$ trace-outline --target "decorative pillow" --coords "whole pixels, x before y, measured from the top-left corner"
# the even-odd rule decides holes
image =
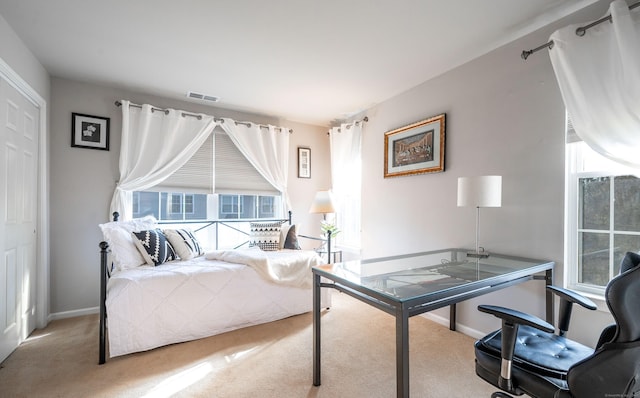
[[[279,248],[280,250],[284,249],[284,245],[286,240],[287,235],[289,231],[293,226],[294,225],[288,224],[284,224],[284,222],[281,226],[280,236],[279,241]]]
[[[285,228],[287,229],[285,233],[281,234],[281,245],[283,249],[301,250],[298,240],[297,231],[297,225],[292,225]],[[283,230],[284,232],[284,225]]]
[[[251,222],[250,227],[249,247],[256,246],[265,251],[277,251],[280,247],[281,222],[263,222],[265,223]]]
[[[132,232],[133,239],[136,246],[144,258],[147,264],[156,266],[176,259],[175,251],[171,244],[160,229],[154,229],[137,232]]]
[[[185,260],[204,255],[204,250],[197,239],[190,230],[184,229],[180,229],[174,230],[171,229],[163,231],[169,242],[173,247],[178,256],[183,260]]]
[[[145,260],[134,243],[131,232],[152,229],[156,228],[157,220],[152,216],[145,216],[145,217],[131,220],[105,223],[99,225],[102,231],[104,239],[109,245],[111,252],[111,259],[113,263],[113,269],[116,271],[132,268],[145,264]]]

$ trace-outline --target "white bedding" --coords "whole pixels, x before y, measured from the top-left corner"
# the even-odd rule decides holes
[[[291,286],[307,288],[312,288],[312,278],[311,268],[322,263],[321,259],[316,252],[312,251],[291,250],[271,251],[264,251],[256,247],[237,250],[219,250],[211,252],[205,254],[205,258],[211,260],[217,260],[248,265],[252,268],[261,276],[270,282]]]
[[[166,263],[155,267],[143,266],[115,272],[108,281],[106,306],[110,358],[122,355],[214,335],[248,326],[264,323],[307,312],[312,309],[312,291],[310,287],[293,287],[267,280],[250,267],[240,264],[210,260],[199,257],[192,260]],[[330,306],[329,289],[322,289],[322,307]],[[285,256],[288,250],[275,252],[279,256]],[[289,251],[295,255],[301,251]],[[309,279],[313,278],[309,269]]]

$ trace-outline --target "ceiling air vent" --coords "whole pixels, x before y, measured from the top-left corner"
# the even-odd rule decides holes
[[[221,99],[220,98],[215,96],[203,94],[191,91],[190,90],[187,94],[188,99],[189,98],[207,102],[217,102]]]

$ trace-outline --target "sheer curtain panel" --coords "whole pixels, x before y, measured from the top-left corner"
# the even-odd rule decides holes
[[[551,37],[555,45],[549,53],[565,105],[577,135],[595,151],[610,159],[640,169],[640,11],[630,11],[626,2],[622,0],[614,0],[610,5],[611,23],[602,23],[588,29],[583,37],[576,35],[576,29],[585,24],[568,26],[553,33]]]
[[[123,220],[131,219],[132,215],[132,191],[141,191],[159,184],[186,163],[201,146],[217,124],[212,116],[191,114],[185,115],[183,111],[169,109],[165,111],[154,109],[151,105],[145,104],[140,107],[131,107],[129,101],[121,100],[123,120],[120,157],[119,162],[120,180],[117,184],[112,200],[110,210],[119,212]]]
[[[236,123],[233,119],[224,118],[220,125],[240,151],[263,177],[277,190],[282,194],[283,214],[286,214],[291,207],[287,191],[289,163],[289,130],[284,128],[269,125],[263,126],[252,123]]]
[[[343,124],[339,127],[332,128],[330,132],[330,148],[333,197],[336,204],[336,211],[337,225],[341,232],[339,236],[341,246],[360,250],[361,222],[361,157],[362,121],[349,124]]]

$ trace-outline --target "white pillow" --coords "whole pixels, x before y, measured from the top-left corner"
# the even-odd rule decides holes
[[[98,225],[102,231],[104,239],[109,245],[111,252],[111,257],[114,266],[114,270],[117,271],[136,267],[147,263],[134,243],[131,233],[140,231],[154,229],[158,221],[152,216],[144,216],[146,217],[124,221],[116,221]]]
[[[166,237],[175,250],[180,259],[186,260],[201,256],[205,253],[197,239],[190,230],[184,229],[178,229],[176,230],[170,229],[163,231]]]

